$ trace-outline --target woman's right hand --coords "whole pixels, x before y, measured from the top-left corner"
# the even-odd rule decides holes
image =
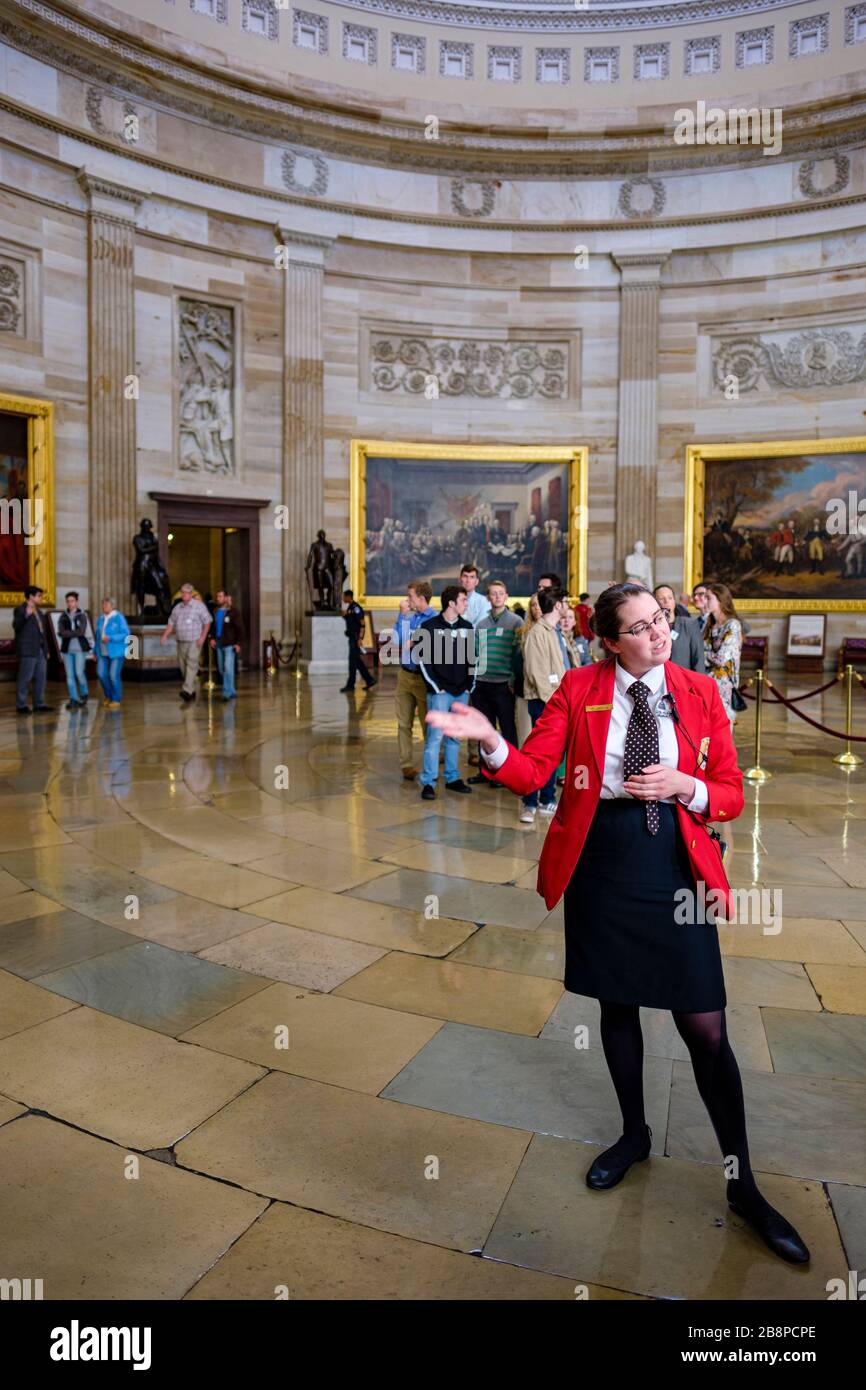
[[[500,736],[485,715],[479,710],[463,703],[455,702],[449,711],[429,710],[426,715],[426,722],[442,730],[446,736],[458,739],[475,740],[487,745],[486,751],[492,751],[497,744]]]

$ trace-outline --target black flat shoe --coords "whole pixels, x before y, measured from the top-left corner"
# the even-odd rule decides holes
[[[794,1227],[775,1208],[765,1213],[750,1214],[747,1207],[735,1199],[728,1198],[728,1205],[731,1210],[749,1224],[764,1241],[770,1250],[781,1258],[792,1264],[804,1264],[810,1261],[810,1252]]]
[[[481,773],[468,777],[467,782],[472,785],[483,784],[489,780],[484,774]]]
[[[421,798],[427,800],[435,799],[436,793],[434,788],[430,785],[424,785],[421,792]]]
[[[613,1146],[597,1157],[586,1174],[586,1185],[596,1190],[606,1190],[618,1184],[626,1174],[633,1163],[646,1160],[650,1156],[652,1133],[651,1128],[647,1125],[647,1139],[644,1146],[632,1151],[633,1157],[621,1158],[616,1151],[622,1144],[622,1138]]]
[[[467,794],[471,793],[471,789],[461,778],[453,781],[445,783],[445,787],[449,791],[457,793]]]

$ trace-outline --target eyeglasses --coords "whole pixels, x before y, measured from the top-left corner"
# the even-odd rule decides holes
[[[647,632],[653,626],[658,627],[659,631],[664,631],[668,624],[668,618],[666,613],[662,610],[658,610],[651,620],[635,624],[631,628],[621,631],[619,635],[631,635],[635,637],[640,636]]]

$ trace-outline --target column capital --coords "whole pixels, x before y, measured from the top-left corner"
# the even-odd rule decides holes
[[[639,285],[657,285],[660,281],[661,269],[672,254],[670,249],[633,252],[611,252],[611,257],[619,268],[622,286]]]
[[[89,200],[91,213],[131,222],[135,221],[137,210],[144,199],[149,196],[148,192],[122,185],[107,179],[83,166],[77,170],[76,176],[78,183]]]
[[[274,230],[278,241],[289,249],[289,264],[302,264],[323,270],[326,256],[334,242],[335,238],[297,231],[277,223]]]

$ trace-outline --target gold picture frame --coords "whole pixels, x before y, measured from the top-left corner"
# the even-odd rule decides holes
[[[795,582],[788,585],[790,596],[773,593],[748,592],[748,588],[782,589],[785,585],[769,574],[770,566],[768,540],[756,534],[753,540],[767,551],[764,579],[744,570],[746,561],[739,562],[742,575],[739,593],[734,563],[730,576],[705,553],[708,501],[707,468],[716,463],[752,461],[757,465],[773,460],[798,459],[797,467],[813,473],[821,467],[821,459],[842,455],[860,455],[857,464],[866,472],[866,435],[825,439],[759,441],[734,444],[696,444],[685,446],[684,587],[689,594],[702,579],[715,577],[730,585],[738,611],[786,614],[798,612],[866,612],[866,576],[830,576],[824,585],[814,581],[802,562],[806,541],[795,525],[795,552],[799,551],[799,571],[795,576],[793,563],[788,578],[800,580],[800,592]],[[761,502],[776,516],[799,511],[821,515],[818,483],[810,484],[814,498],[805,505],[772,494]],[[823,546],[822,567],[843,565],[829,544]],[[751,550],[753,528],[745,527]],[[808,592],[810,585],[822,591],[811,596]],[[829,462],[823,466],[825,472],[833,472]],[[844,588],[849,585],[849,597]]]
[[[41,502],[41,537],[27,548],[29,577],[28,582],[44,589],[43,607],[53,606],[55,602],[54,491],[54,404],[48,401],[22,396],[0,393],[0,412],[25,416],[27,420],[27,499],[32,503]],[[0,590],[0,607],[14,607],[24,601],[24,590]]]
[[[367,513],[367,467],[369,459],[380,458],[448,463],[492,464],[496,462],[566,466],[569,527],[567,541],[567,585],[569,594],[575,598],[586,589],[587,551],[588,446],[503,446],[456,444],[426,444],[413,442],[373,439],[352,439],[351,444],[350,494],[350,583],[357,602],[371,610],[395,610],[403,594],[368,594],[367,589],[367,558],[365,541]],[[509,593],[509,601],[528,602],[529,595]]]

